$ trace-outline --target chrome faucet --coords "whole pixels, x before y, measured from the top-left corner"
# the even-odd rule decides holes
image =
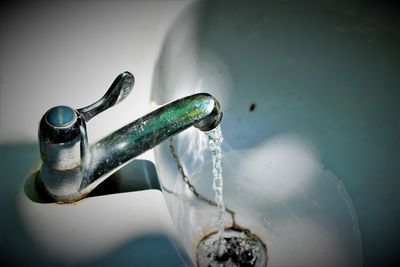
[[[209,131],[218,126],[223,116],[219,104],[215,98],[208,94],[204,93],[195,94],[172,102],[115,131],[93,145],[89,146],[86,127],[86,123],[97,114],[120,102],[129,95],[134,85],[134,76],[127,71],[118,76],[104,96],[92,105],[76,110],[67,106],[57,106],[50,109],[45,113],[40,122],[38,135],[42,162],[38,177],[38,183],[58,203],[74,202],[85,197],[99,184],[116,171],[135,157],[157,145],[169,137],[193,126],[203,131]]]

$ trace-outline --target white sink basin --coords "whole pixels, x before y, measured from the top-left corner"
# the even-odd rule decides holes
[[[315,1],[299,2],[269,1],[251,5],[244,1],[205,1],[195,3],[185,10],[172,26],[159,58],[154,77],[152,100],[157,104],[167,102],[182,96],[198,92],[209,92],[220,101],[223,110],[222,131],[225,139],[223,150],[224,194],[226,205],[237,212],[237,223],[253,231],[267,244],[269,266],[363,266],[395,265],[398,260],[397,227],[400,211],[398,200],[399,175],[398,158],[400,127],[398,117],[399,111],[400,57],[400,38],[393,6],[387,3]],[[197,200],[184,183],[169,150],[168,144],[156,148],[156,164],[162,186],[167,188],[166,199],[175,223],[185,237],[181,241],[189,254],[195,261],[197,244],[206,235],[215,230],[216,209]],[[193,130],[175,137],[176,150],[187,174],[199,192],[212,199],[210,155],[203,136]],[[227,215],[226,227],[232,223]]]

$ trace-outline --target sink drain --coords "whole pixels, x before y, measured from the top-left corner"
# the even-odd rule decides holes
[[[223,242],[222,253],[217,254],[219,240],[216,232],[204,237],[199,243],[197,251],[197,265],[200,267],[218,267],[216,266],[234,267],[238,266],[245,267],[265,267],[267,264],[267,249],[263,242],[255,235],[248,230],[236,229],[226,229],[223,233]]]

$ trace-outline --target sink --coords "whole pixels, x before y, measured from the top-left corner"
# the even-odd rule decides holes
[[[252,230],[265,245],[270,266],[288,265],[321,266],[356,266],[397,265],[397,226],[400,212],[398,202],[399,171],[397,167],[399,144],[398,102],[399,34],[392,6],[388,3],[315,1],[300,4],[275,1],[248,6],[242,1],[201,1],[163,1],[133,2],[66,3],[11,5],[4,8],[1,18],[1,116],[0,156],[2,175],[0,190],[1,216],[1,266],[108,266],[123,265],[146,266],[193,266],[198,243],[215,229],[215,208],[196,199],[184,183],[166,142],[128,164],[86,199],[73,204],[57,205],[37,193],[34,181],[40,163],[37,141],[38,120],[49,107],[59,104],[81,107],[99,97],[118,72],[129,69],[137,76],[135,96],[89,123],[90,139],[95,140],[148,112],[148,99],[159,105],[199,91],[213,94],[221,103],[224,114],[222,125],[224,140],[223,146],[224,194],[226,205],[236,212],[237,225]],[[197,189],[207,198],[212,199],[210,154],[203,133],[190,129],[174,137],[176,152]],[[178,13],[176,18],[164,40],[164,32]],[[226,214],[225,225],[231,227],[232,218]]]
[[[398,161],[400,126],[398,118],[400,53],[397,48],[400,43],[400,34],[394,6],[389,3],[320,1],[295,2],[269,1],[250,5],[243,1],[204,1],[193,3],[184,10],[172,25],[158,59],[153,79],[152,100],[155,106],[192,93],[208,92],[220,100],[224,115],[221,125],[223,136],[224,203],[236,213],[236,221],[242,227],[249,229],[263,241],[267,249],[269,266],[394,266],[398,264],[397,227],[400,211],[398,199],[399,176]],[[216,209],[193,195],[184,181],[168,145],[164,143],[155,149],[155,163],[170,213],[182,236],[179,241],[195,263],[198,243],[215,230]],[[210,151],[204,134],[189,130],[173,138],[175,150],[186,174],[197,190],[208,199],[213,199]],[[226,213],[225,226],[230,228],[233,219]]]

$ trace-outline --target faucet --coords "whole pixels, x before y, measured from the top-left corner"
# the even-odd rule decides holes
[[[94,103],[81,109],[76,109],[66,106],[56,106],[50,109],[45,113],[40,121],[38,135],[42,163],[38,174],[37,184],[51,197],[58,203],[66,203],[78,201],[86,196],[99,184],[120,168],[131,161],[135,157],[157,145],[169,137],[193,126],[203,131],[210,131],[220,124],[222,113],[218,101],[212,96],[206,93],[200,93],[185,97],[165,105],[113,132],[99,141],[89,146],[86,124],[91,118],[122,101],[130,94],[134,85],[134,76],[128,72],[123,72],[117,77],[103,97]]]

